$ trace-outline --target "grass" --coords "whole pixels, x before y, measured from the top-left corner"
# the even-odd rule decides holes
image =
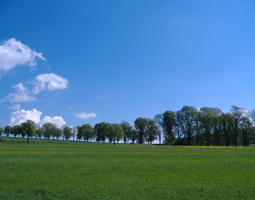
[[[198,147],[146,145],[117,144],[116,147],[112,144],[54,141],[31,139],[32,143],[25,143],[26,139],[14,138],[2,138],[0,145],[0,199],[255,199],[255,147]]]

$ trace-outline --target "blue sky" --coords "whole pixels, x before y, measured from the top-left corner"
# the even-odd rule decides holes
[[[0,5],[0,19],[1,23],[0,40],[0,84],[1,88],[0,99],[0,126],[4,126],[10,123],[14,124],[30,117],[42,122],[48,121],[58,123],[66,122],[68,126],[77,126],[86,123],[93,125],[100,122],[118,123],[125,120],[132,124],[136,118],[141,117],[152,118],[157,114],[170,110],[175,111],[179,110],[185,105],[193,106],[197,108],[205,106],[210,107],[217,107],[228,113],[232,104],[250,110],[254,109],[255,94],[253,93],[255,68],[255,4],[253,0],[235,1],[231,0],[221,1],[137,1],[106,1],[102,0],[90,1],[47,1],[25,1],[13,1],[1,0]],[[20,50],[21,47],[26,47],[24,51]]]

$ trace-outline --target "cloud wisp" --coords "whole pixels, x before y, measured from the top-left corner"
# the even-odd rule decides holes
[[[7,108],[14,110],[20,110],[21,107],[20,104],[15,104],[12,106]]]
[[[38,53],[30,48],[26,45],[21,43],[21,42],[16,40],[15,38],[12,38],[0,44],[0,78],[2,73],[5,73],[19,65],[25,65],[33,69],[37,64],[36,59],[45,60],[45,59],[42,55],[42,53]]]
[[[5,100],[9,100],[11,102],[21,102],[34,101],[37,99],[34,97],[29,95],[30,91],[25,87],[24,87],[22,83],[20,83],[11,87],[15,89],[16,89],[16,93],[11,93],[7,96],[5,98],[3,101]]]
[[[50,90],[48,91],[58,90],[62,90],[66,89],[69,83],[67,79],[64,78],[53,73],[48,73],[50,74],[43,74],[36,76],[35,81],[32,83],[36,86],[32,89],[33,94],[37,94],[44,90]]]
[[[74,113],[77,118],[83,119],[87,119],[92,118],[98,116],[94,113],[88,113],[84,112],[76,113],[77,112]]]

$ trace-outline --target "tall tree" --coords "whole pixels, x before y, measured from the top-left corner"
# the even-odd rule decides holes
[[[223,134],[224,141],[224,145],[227,146],[229,146],[231,141],[232,141],[233,137],[233,130],[235,121],[234,120],[233,116],[229,113],[222,113],[219,117],[220,121]]]
[[[163,113],[163,122],[162,126],[164,131],[165,137],[165,143],[168,144],[172,143],[173,142],[175,138],[175,134],[174,129],[176,123],[175,118],[175,113],[172,111],[167,111]]]
[[[190,140],[193,135],[194,125],[194,119],[196,112],[196,111],[195,107],[185,105],[187,106],[182,106],[184,107],[180,110],[181,118],[181,125],[183,133],[185,138],[187,138],[187,143],[188,145],[192,142]]]
[[[130,124],[126,121],[122,121],[121,124],[124,134],[123,140],[124,138],[124,142],[126,145],[127,139],[127,132],[128,132],[130,128]]]
[[[155,115],[153,119],[155,122],[158,128],[157,133],[158,133],[159,143],[160,145],[161,143],[161,136],[162,132],[163,118],[162,114],[159,114]]]
[[[250,135],[252,123],[250,121],[248,117],[242,117],[240,120],[240,127],[242,131],[243,140],[243,144],[244,146],[248,146],[250,143]]]
[[[35,135],[36,133],[36,127],[35,123],[31,120],[27,120],[27,121],[21,124],[22,129],[23,131],[27,136],[27,143],[29,143],[29,137],[31,137]]]
[[[37,137],[41,138],[43,136],[44,132],[43,128],[39,126],[38,128],[37,126],[36,133],[37,133]]]
[[[82,133],[83,135],[83,130],[81,126],[77,126],[77,131],[78,129],[77,134],[77,139],[80,140],[81,140],[83,136]]]
[[[158,131],[158,127],[155,122],[155,121],[149,118],[147,118],[146,130],[147,140],[149,145],[149,141],[150,142],[152,143],[156,138]]]
[[[213,127],[212,123],[212,119],[214,115],[210,112],[206,113],[202,113],[200,118],[201,126],[203,129],[204,135],[206,139],[206,143],[208,147],[209,146],[211,145],[211,135],[212,125]]]
[[[238,132],[240,120],[243,116],[243,109],[234,105],[235,106],[231,106],[231,111],[232,111],[231,113],[234,119],[234,141],[236,147],[238,144]]]
[[[146,129],[147,119],[145,118],[140,117],[136,119],[134,123],[135,128],[137,132],[137,140],[139,144],[143,144],[145,139],[146,139]]]

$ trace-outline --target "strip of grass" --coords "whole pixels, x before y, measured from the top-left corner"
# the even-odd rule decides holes
[[[184,147],[172,146],[119,144],[115,146],[111,144],[56,141],[40,140],[31,140],[32,143],[27,144],[25,139],[3,138],[0,144],[0,199],[255,199],[255,175],[254,171],[255,161],[255,148],[231,147]]]

